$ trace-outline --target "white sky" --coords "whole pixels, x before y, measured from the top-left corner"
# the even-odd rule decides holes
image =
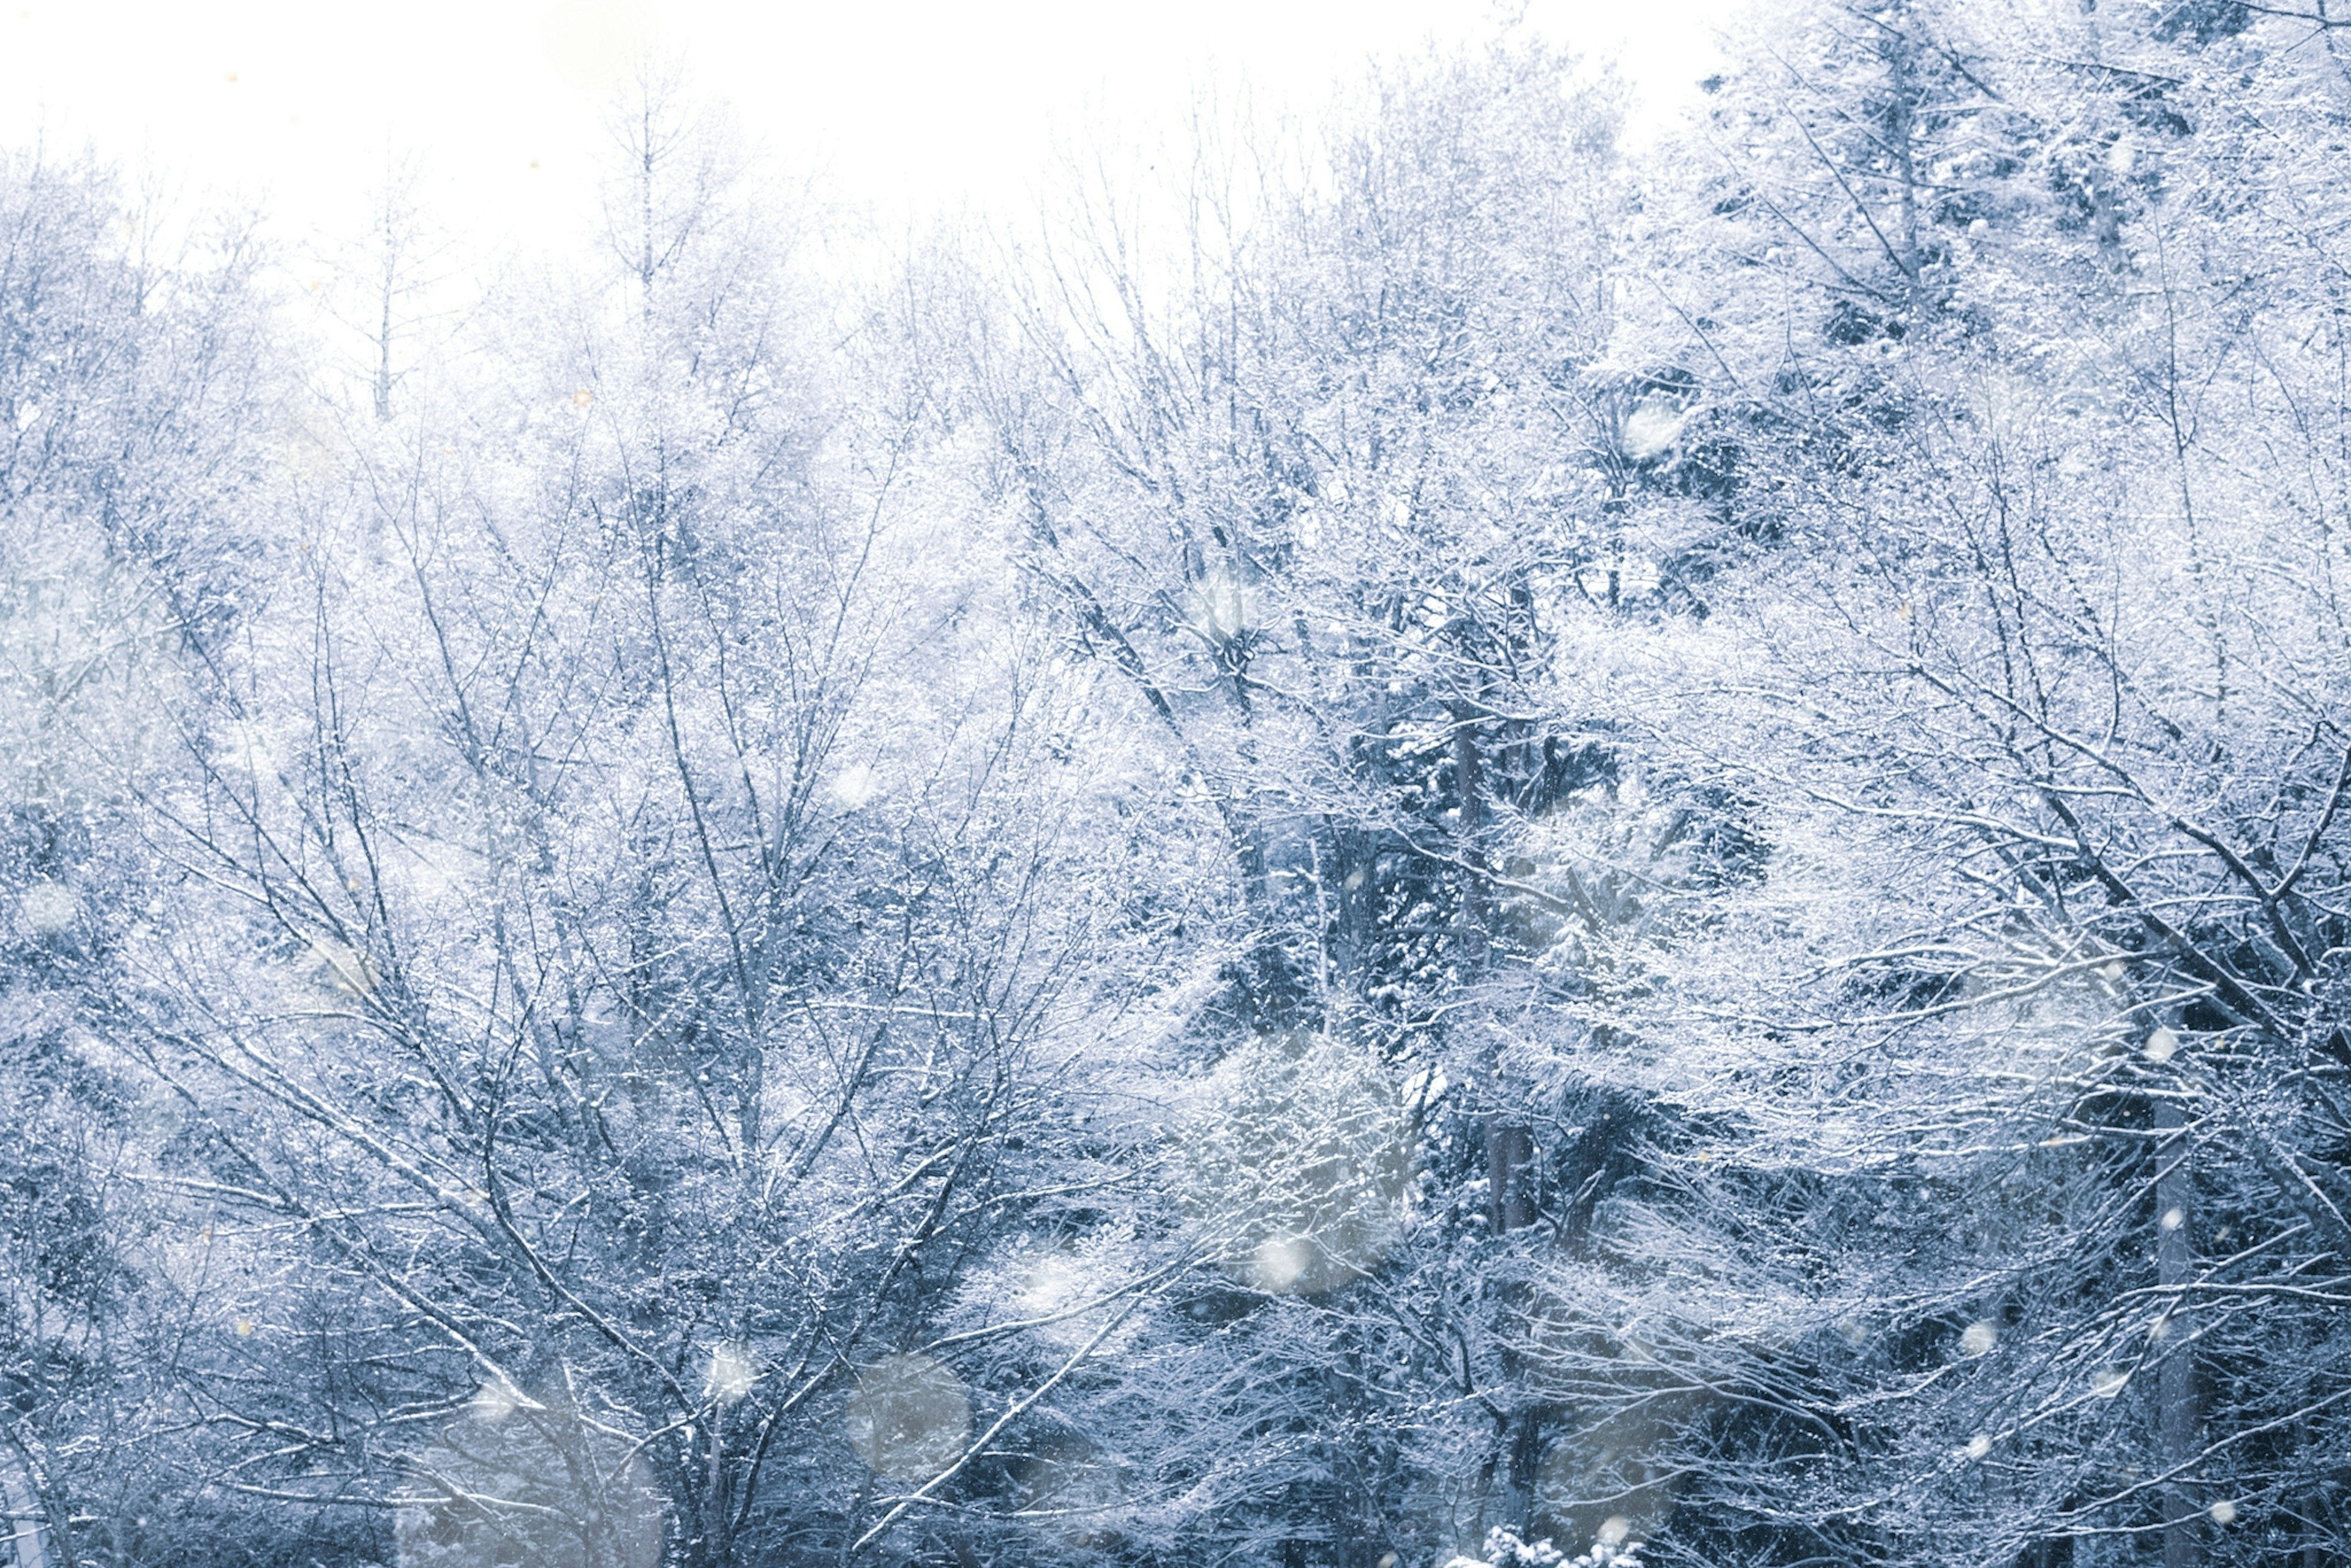
[[[1201,83],[1245,78],[1262,109],[1313,105],[1372,56],[1484,35],[1494,23],[1490,0],[1199,0],[1121,5],[1079,0],[909,0],[817,4],[803,0],[0,0],[0,142],[20,146],[37,133],[62,151],[93,143],[100,153],[208,201],[230,196],[261,204],[287,233],[354,234],[389,147],[421,157],[430,176],[424,193],[443,221],[484,244],[545,242],[574,232],[590,212],[605,105],[643,47],[682,61],[693,85],[721,99],[776,167],[822,170],[834,192],[892,217],[974,205],[1005,211],[1026,199],[1056,143],[1105,120],[1136,136],[1172,130]],[[1711,28],[1729,0],[1531,0],[1531,19],[1543,33],[1590,53],[1621,52],[1627,73],[1656,105],[1683,102],[1712,58]]]

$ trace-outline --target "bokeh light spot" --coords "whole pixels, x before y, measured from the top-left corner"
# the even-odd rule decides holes
[[[705,1396],[722,1405],[732,1405],[747,1397],[758,1382],[759,1375],[755,1360],[747,1347],[736,1343],[719,1345],[714,1351],[705,1384]]]
[[[968,1435],[970,1421],[968,1394],[952,1372],[935,1359],[920,1354],[899,1354],[884,1358],[862,1374],[848,1402],[844,1425],[853,1448],[872,1470],[886,1479],[905,1482],[926,1481],[956,1459]]]

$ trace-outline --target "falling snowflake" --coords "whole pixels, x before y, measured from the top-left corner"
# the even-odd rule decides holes
[[[970,1430],[968,1394],[951,1370],[933,1358],[913,1354],[887,1356],[863,1374],[849,1400],[844,1422],[851,1443],[871,1469],[890,1479],[909,1482],[927,1480],[956,1460]]]
[[[726,1343],[715,1348],[705,1383],[705,1396],[722,1405],[732,1405],[745,1398],[756,1385],[759,1375],[753,1357],[747,1348],[737,1343]]]
[[[1293,1236],[1280,1236],[1269,1239],[1255,1249],[1250,1260],[1250,1274],[1260,1288],[1272,1292],[1287,1291],[1301,1278],[1313,1260],[1310,1245],[1304,1239]]]
[[[1664,455],[1673,444],[1680,432],[1683,419],[1670,404],[1661,400],[1646,400],[1625,419],[1623,428],[1623,448],[1625,455],[1636,461],[1648,461]]]
[[[1085,1281],[1074,1260],[1058,1254],[1049,1256],[1027,1271],[1019,1292],[1019,1302],[1025,1314],[1042,1317],[1061,1312],[1084,1297]]]
[[[493,1379],[478,1388],[471,1403],[472,1413],[478,1418],[492,1425],[499,1424],[528,1403],[518,1390],[501,1375]]]
[[[19,914],[27,929],[37,937],[52,937],[71,929],[79,915],[78,904],[72,893],[63,886],[52,882],[38,882],[27,888],[19,899]]]
[[[872,768],[861,762],[841,769],[831,781],[829,792],[836,802],[846,809],[854,810],[866,805],[878,792],[880,779]]]

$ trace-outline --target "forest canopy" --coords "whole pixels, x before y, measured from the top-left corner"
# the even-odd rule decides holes
[[[371,231],[301,267],[251,221],[163,222],[96,157],[0,152],[0,1564],[349,1567],[1559,1568],[2342,1563],[2351,1550],[2351,38],[2321,0],[1767,0],[1679,123],[1637,137],[1611,72],[1521,31],[1379,65],[1313,120],[1217,119],[1156,172],[1075,177],[1032,219],[884,247],[729,141],[721,108],[648,69],[623,97],[595,243],[551,267],[461,268],[412,180],[386,179]]]

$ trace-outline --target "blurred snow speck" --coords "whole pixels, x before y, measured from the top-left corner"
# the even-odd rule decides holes
[[[1980,1356],[1989,1353],[1996,1345],[1998,1338],[1998,1326],[1988,1319],[1970,1323],[1961,1334],[1961,1348],[1970,1356]]]
[[[1362,1278],[1385,1257],[1408,1224],[1415,1172],[1409,1113],[1403,1093],[1376,1058],[1333,1036],[1301,1033],[1267,1036],[1229,1053],[1206,1082],[1176,1137],[1182,1150],[1177,1195],[1228,1270],[1252,1288],[1276,1293],[1320,1293]]]
[[[473,1414],[478,1419],[494,1426],[505,1420],[527,1403],[524,1396],[505,1377],[496,1377],[483,1385],[475,1395],[470,1406]]]
[[[19,914],[28,930],[37,936],[48,937],[59,935],[71,928],[79,915],[78,904],[72,893],[62,885],[50,882],[40,882],[30,885],[19,899]]]
[[[1022,1312],[1034,1317],[1050,1317],[1068,1311],[1084,1297],[1086,1281],[1077,1263],[1064,1255],[1051,1254],[1029,1270],[1022,1281],[1018,1299]]]
[[[969,1433],[969,1399],[962,1384],[948,1368],[931,1357],[911,1353],[885,1357],[862,1374],[848,1402],[844,1425],[852,1445],[871,1469],[888,1479],[904,1482],[925,1481],[956,1459]]]
[[[1671,447],[1678,434],[1684,419],[1668,402],[1657,400],[1645,402],[1625,419],[1621,438],[1625,454],[1637,462],[1656,458]]]
[[[714,1350],[705,1385],[705,1395],[721,1405],[732,1405],[747,1397],[758,1380],[759,1375],[755,1361],[747,1348],[737,1343],[722,1344]]]
[[[412,1452],[392,1526],[399,1568],[658,1568],[663,1553],[664,1508],[643,1459],[619,1434],[577,1414],[559,1384],[544,1400],[528,1397],[499,1376],[475,1396],[470,1418],[455,1421],[421,1452]],[[528,1420],[507,1419],[522,1409],[532,1413]]]
[[[1294,1236],[1267,1238],[1253,1252],[1250,1261],[1250,1272],[1259,1287],[1270,1292],[1282,1292],[1292,1289],[1313,1260],[1311,1244],[1305,1239]]]
[[[848,810],[857,810],[867,804],[879,791],[879,779],[873,768],[862,763],[845,768],[836,774],[830,786],[830,793],[837,803]]]

